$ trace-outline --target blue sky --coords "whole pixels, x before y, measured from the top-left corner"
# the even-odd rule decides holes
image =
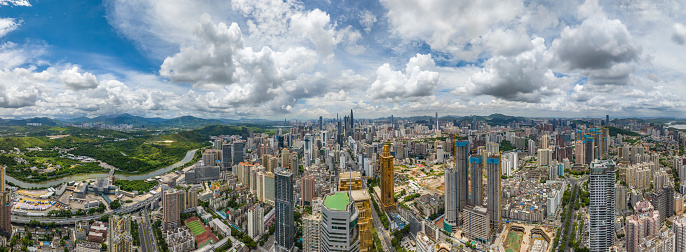
[[[210,118],[304,118],[333,117],[338,112],[354,109],[362,117],[426,115],[434,113],[456,115],[501,113],[513,115],[569,117],[614,115],[619,116],[684,116],[684,73],[686,33],[684,1],[605,1],[593,0],[560,2],[511,0],[464,1],[442,0],[322,1],[270,1],[266,0],[198,1],[108,0],[104,1],[0,0],[0,118],[44,116],[57,117],[95,116],[124,113],[146,116],[174,117],[188,115]]]

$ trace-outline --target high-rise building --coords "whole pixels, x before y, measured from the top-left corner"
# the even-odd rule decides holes
[[[321,217],[321,213],[312,211],[314,212],[311,214],[306,214],[303,217],[303,252],[317,252],[321,251],[320,241]]]
[[[289,149],[284,148],[281,153],[281,161],[282,167],[287,169],[290,168],[290,154],[288,150]]]
[[[5,189],[5,180],[6,166],[0,165],[0,226],[0,234],[8,237],[12,234],[11,225],[11,209],[12,203],[11,192]]]
[[[628,206],[628,192],[627,187],[626,187],[622,185],[615,185],[615,198],[616,210],[627,210]]]
[[[651,195],[651,203],[659,213],[660,222],[664,221],[667,218],[673,216],[675,212],[674,209],[674,188],[671,186],[660,188],[656,188],[654,192]]]
[[[308,175],[310,176],[303,176],[301,179],[301,205],[304,206],[311,206],[312,200],[315,196],[315,179],[313,175]]]
[[[444,226],[444,230],[451,233],[454,232],[453,228],[456,228],[458,224],[457,220],[458,216],[457,209],[457,199],[458,201],[457,192],[458,194],[457,187],[457,174],[455,168],[451,167],[446,167],[444,175],[444,195],[445,197],[444,201],[445,205]]]
[[[275,230],[276,236],[276,243],[277,251],[290,251],[293,247],[294,240],[293,239],[295,233],[294,212],[293,181],[293,177],[292,173],[285,171],[278,171],[275,175],[275,202],[276,226]]]
[[[232,165],[232,145],[230,144],[222,144],[222,160],[222,170],[230,170]]]
[[[602,147],[603,151],[602,156],[605,160],[606,159],[609,157],[609,143],[610,139],[609,132],[609,128],[605,127],[603,128],[602,129]]]
[[[483,194],[482,169],[483,169],[482,162],[482,156],[478,155],[470,157],[470,167],[471,187],[470,204],[477,206],[483,206],[483,197],[482,192]]]
[[[677,252],[686,252],[686,217],[681,217],[675,219],[673,227],[674,228],[675,236],[675,242],[674,251]]]
[[[382,153],[379,158],[380,158],[380,165],[379,167],[381,171],[380,185],[380,189],[381,193],[380,198],[383,208],[384,209],[392,208],[395,206],[394,199],[394,178],[393,161],[393,157],[390,153],[389,145],[384,145]]]
[[[456,201],[457,205],[456,214],[457,212],[456,220],[457,226],[461,222],[461,218],[459,218],[459,214],[462,212],[462,208],[468,204],[469,176],[468,178],[469,160],[469,141],[455,141],[455,151],[454,155],[455,161],[455,169],[457,185],[456,191],[457,199]]]
[[[180,215],[181,211],[179,201],[179,195],[181,192],[176,190],[175,188],[171,188],[163,192],[162,198],[163,212],[163,218],[165,230],[174,229],[180,225]]]
[[[352,172],[344,172],[340,173],[339,178],[339,183],[338,190],[341,191],[357,190],[362,189],[361,175],[360,172],[350,171]]]
[[[590,165],[595,159],[595,139],[591,137],[586,137],[584,144],[585,148],[584,149],[584,156],[585,160],[584,164],[588,164]]]
[[[540,141],[541,149],[548,149],[549,145],[549,138],[547,134],[545,134],[541,136]]]
[[[244,161],[243,155],[243,151],[245,143],[243,142],[234,142],[232,145],[232,164],[235,165],[236,165]]]
[[[368,191],[363,189],[361,177],[359,172],[344,172],[339,175],[339,186],[338,190],[343,192],[347,191],[358,209],[359,215],[358,225],[360,237],[360,252],[367,252],[372,250],[373,238],[372,234],[373,228],[370,203],[371,198]]]
[[[264,215],[264,209],[258,205],[256,205],[249,208],[247,216],[248,222],[248,235],[253,239],[257,239],[258,236],[261,236],[264,229],[264,221],[263,223]]]
[[[358,224],[359,212],[348,192],[336,192],[325,197],[321,209],[322,216],[321,221],[321,251],[325,252],[334,251],[360,251],[359,229]]]
[[[198,189],[196,188],[192,188],[187,192],[186,199],[186,205],[187,209],[190,208],[196,208],[198,205]]]
[[[626,224],[627,229],[626,234],[627,239],[626,244],[627,252],[639,252],[639,246],[642,242],[642,239],[659,233],[660,223],[659,218],[659,214],[648,201],[644,200],[639,202],[638,202],[634,208],[634,214],[627,219]]]
[[[553,159],[553,152],[551,149],[545,148],[547,149],[539,149],[538,152],[538,166],[539,168],[546,167],[550,167],[551,164]]]
[[[467,237],[468,239],[478,241],[485,244],[489,243],[491,235],[491,228],[489,227],[490,219],[490,213],[486,207],[469,205],[465,206],[462,212],[462,225],[463,235]]]
[[[108,241],[108,251],[113,252],[134,252],[133,238],[131,234],[131,215],[111,215],[109,218]]]
[[[615,233],[614,211],[615,207],[615,164],[613,160],[601,160],[591,163],[590,170],[590,181],[589,185],[590,195],[590,251],[595,252],[604,252],[614,245]]]
[[[577,140],[575,144],[574,152],[575,158],[575,163],[578,164],[584,164],[585,160],[584,153],[584,141],[581,140]]]
[[[220,164],[221,154],[219,150],[213,149],[207,149],[202,155],[203,165],[208,166],[219,166]]]
[[[498,231],[501,225],[501,186],[500,155],[493,155],[487,159],[486,165],[487,171],[487,204],[489,215],[490,225],[491,229]]]

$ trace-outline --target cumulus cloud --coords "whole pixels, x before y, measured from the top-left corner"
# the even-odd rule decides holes
[[[638,60],[642,50],[641,46],[636,43],[624,24],[618,20],[612,20],[605,18],[599,17],[586,19],[580,26],[575,28],[567,27],[563,30],[559,38],[553,41],[552,48],[556,58],[564,64],[566,68],[570,70],[577,69],[604,69],[612,67],[614,64],[630,62]]]
[[[554,40],[551,47],[552,56],[563,69],[568,71],[581,70],[583,74],[589,76],[591,84],[598,85],[626,85],[630,76],[635,70],[633,64],[639,61],[642,53],[642,47],[637,44],[625,25],[620,20],[611,20],[601,16],[595,16],[587,19],[578,27],[566,27],[561,33],[560,37]]]
[[[229,84],[234,82],[236,69],[234,58],[237,54],[237,50],[243,48],[243,42],[240,29],[237,24],[232,23],[230,27],[224,23],[214,24],[210,19],[209,15],[204,15],[194,31],[194,33],[199,41],[199,46],[193,46],[182,47],[179,53],[171,57],[167,57],[162,64],[159,75],[170,78],[172,82],[190,82],[196,85],[219,84]]]
[[[488,32],[493,25],[510,22],[520,14],[524,7],[521,0],[496,0],[472,1],[436,0],[425,1],[419,0],[407,0],[399,1],[381,0],[382,4],[388,9],[387,15],[393,32],[402,38],[409,40],[425,40],[434,50],[442,50],[457,51],[461,50],[475,39]]]
[[[301,34],[315,45],[319,54],[326,57],[332,53],[333,46],[337,43],[334,30],[330,24],[330,18],[328,14],[318,9],[316,9],[306,13],[297,13],[292,16],[290,26],[294,31]]]
[[[527,36],[525,31],[519,30],[508,30],[498,29],[486,35],[486,45],[490,47],[496,55],[512,56],[531,49],[533,45],[529,37]]]
[[[0,18],[0,37],[3,37],[8,33],[15,30],[20,26],[20,22],[19,22],[12,18]]]
[[[423,55],[418,53],[415,57],[411,58],[406,65],[405,72],[397,71],[393,70],[388,63],[384,64],[376,70],[377,78],[371,85],[367,91],[367,96],[376,99],[382,99],[399,100],[405,98],[421,97],[431,95],[438,83],[440,73],[423,69],[432,68],[436,65],[430,54]]]
[[[88,89],[95,88],[98,84],[97,78],[92,74],[88,72],[82,73],[84,74],[79,73],[79,67],[75,66],[69,69],[63,70],[59,76],[59,78],[68,88],[77,90],[84,89]]]
[[[532,102],[540,102],[544,95],[553,93],[556,88],[562,83],[563,79],[557,78],[548,65],[545,59],[547,53],[547,49],[543,38],[536,38],[531,41],[533,48],[514,56],[495,56],[487,61],[483,70],[471,76],[468,82],[474,86],[474,95],[489,95],[496,98],[511,101]],[[453,92],[464,92],[464,90],[457,90]]]
[[[686,43],[686,26],[680,23],[675,23],[673,26],[674,31],[671,37],[672,41],[680,45],[682,45]]]
[[[37,101],[43,87],[40,83],[46,79],[41,74],[32,72],[35,69],[14,68],[16,69],[0,71],[0,108],[19,108],[34,105]]]

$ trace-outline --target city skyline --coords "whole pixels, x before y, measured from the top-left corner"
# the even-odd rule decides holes
[[[643,1],[618,2],[593,0],[556,2],[514,0],[485,2],[460,2],[442,0],[397,2],[387,0],[359,3],[308,1],[210,1],[198,4],[194,1],[157,2],[151,1],[86,1],[81,4],[25,0],[3,0],[0,7],[0,118],[52,117],[59,118],[91,117],[129,113],[140,116],[170,118],[189,115],[205,118],[261,118],[274,120],[332,118],[344,108],[355,110],[356,118],[402,117],[422,115],[487,114],[499,113],[517,116],[555,117],[600,117],[609,114],[615,117],[684,117],[685,73],[679,66],[686,64],[686,17],[683,3]]]

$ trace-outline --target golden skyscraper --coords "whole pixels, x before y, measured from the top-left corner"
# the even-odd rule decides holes
[[[384,209],[393,208],[391,207],[395,206],[394,199],[394,188],[393,161],[393,157],[390,153],[389,146],[384,144],[382,153],[380,156],[380,164],[381,176],[380,180],[381,198],[382,204]]]

